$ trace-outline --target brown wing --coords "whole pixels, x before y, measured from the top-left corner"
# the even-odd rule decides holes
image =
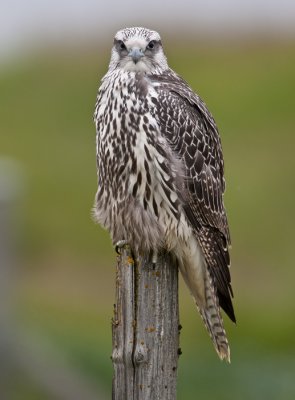
[[[159,76],[150,76],[158,95],[154,100],[156,111],[155,116],[163,134],[166,138],[174,153],[183,161],[186,175],[185,179],[186,193],[184,205],[184,209],[187,217],[193,227],[205,257],[211,275],[215,284],[220,305],[234,322],[235,317],[231,299],[232,293],[229,269],[230,260],[228,249],[230,238],[227,218],[223,202],[223,194],[225,189],[223,157],[219,134],[214,119],[203,102],[189,87],[185,82],[171,70]]]

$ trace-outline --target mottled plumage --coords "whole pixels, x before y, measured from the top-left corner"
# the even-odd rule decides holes
[[[163,51],[159,33],[143,28],[128,28],[116,33],[109,69],[102,81],[98,94],[94,116],[97,133],[98,190],[96,196],[94,210],[97,221],[110,231],[114,243],[124,239],[130,244],[134,252],[145,251],[156,253],[163,248],[174,253],[177,257],[183,277],[195,301],[220,358],[230,360],[230,353],[219,306],[235,321],[231,298],[232,294],[229,269],[230,260],[228,250],[230,239],[228,224],[223,202],[223,194],[225,189],[223,157],[219,135],[214,119],[199,96],[193,92],[185,81],[169,68]]]

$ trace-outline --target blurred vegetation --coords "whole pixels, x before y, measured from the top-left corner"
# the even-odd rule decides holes
[[[295,169],[294,145],[295,43],[253,42],[218,45],[193,45],[185,47],[180,42],[166,49],[169,63],[202,97],[215,117],[221,134],[226,166],[227,189],[225,201],[229,216],[233,246],[232,251],[232,274],[238,323],[236,327],[226,321],[232,352],[232,365],[219,362],[186,289],[181,283],[181,345],[183,352],[179,365],[179,398],[183,400],[201,399],[295,399],[295,363],[294,240],[293,223],[294,219]],[[72,52],[52,50],[0,70],[0,154],[16,159],[23,167],[25,188],[19,211],[20,223],[20,278],[15,292],[19,323],[52,342],[81,373],[110,392],[112,371],[110,322],[114,297],[114,268],[115,258],[108,234],[91,221],[91,209],[96,188],[95,133],[92,117],[97,88],[107,66],[109,50],[91,48]],[[39,389],[23,389],[23,393],[15,391],[12,399],[44,399],[47,395],[33,396],[24,393],[39,393]]]

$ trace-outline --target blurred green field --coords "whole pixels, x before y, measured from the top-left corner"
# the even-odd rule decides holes
[[[295,161],[294,152],[295,43],[260,43],[240,43],[214,46],[201,44],[184,47],[180,42],[166,50],[170,65],[200,94],[215,117],[221,134],[225,160],[227,187],[225,202],[228,211],[232,238],[232,275],[238,324],[234,327],[226,320],[232,351],[232,362],[229,366],[218,360],[186,289],[181,283],[180,299],[182,332],[178,398],[183,400],[204,399],[295,399],[295,370],[294,231]],[[51,342],[81,374],[110,393],[112,371],[110,322],[114,298],[115,258],[108,235],[91,221],[91,208],[96,188],[95,133],[92,117],[97,88],[101,77],[106,70],[109,56],[109,50],[91,48],[72,52],[50,50],[0,70],[0,154],[15,159],[23,167],[23,190],[18,215],[20,221],[19,238],[19,279],[15,288],[16,306],[19,324]],[[28,389],[11,393],[13,399],[45,399],[28,379]]]

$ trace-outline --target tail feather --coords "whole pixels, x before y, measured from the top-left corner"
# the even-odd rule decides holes
[[[206,328],[211,338],[215,348],[221,360],[225,359],[226,361],[230,362],[230,350],[220,311],[219,303],[212,283],[212,279],[207,271],[205,283],[205,288],[206,302],[204,308],[197,305],[202,318]]]
[[[221,308],[223,299],[221,296],[221,304],[219,304],[218,291],[218,286],[214,285],[213,278],[211,275],[201,249],[196,239],[192,236],[190,241],[181,246],[177,254],[180,261],[179,265],[183,277],[195,301],[202,318],[205,326],[211,338],[218,355],[223,360],[230,362],[230,350],[221,314]]]

